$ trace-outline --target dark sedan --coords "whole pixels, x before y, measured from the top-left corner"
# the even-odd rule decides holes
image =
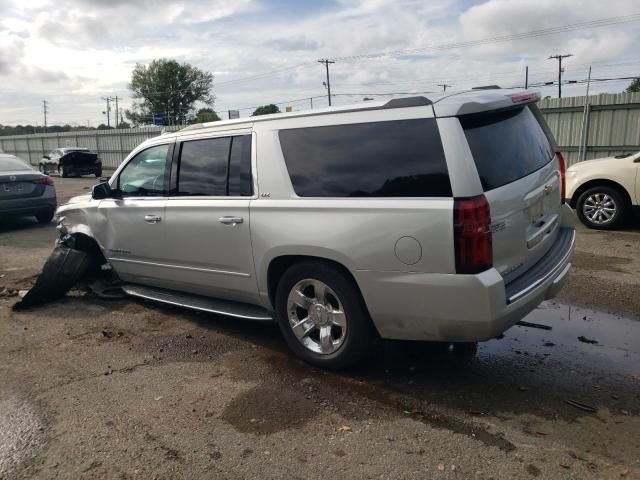
[[[74,147],[58,148],[43,156],[38,167],[43,174],[48,174],[52,172],[56,172],[62,177],[76,176],[90,174],[100,177],[102,174],[102,163],[97,153],[91,152],[88,148]]]
[[[0,154],[0,216],[35,216],[40,223],[47,223],[51,221],[54,215],[57,204],[56,199],[56,193],[53,180],[49,177],[37,171],[16,156],[5,154]]]

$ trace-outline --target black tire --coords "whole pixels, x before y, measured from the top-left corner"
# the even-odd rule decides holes
[[[47,169],[45,165],[41,163],[40,165],[39,163],[39,170],[42,174],[47,175]]]
[[[69,175],[66,169],[61,165],[59,165],[58,168],[58,172],[59,176],[63,178],[67,178]]]
[[[626,220],[628,209],[628,202],[622,193],[618,189],[605,185],[590,188],[582,193],[579,197],[576,203],[576,213],[581,222],[589,228],[603,230],[611,230],[620,226]],[[591,220],[585,211],[599,195],[601,199],[607,197],[611,200],[606,205],[614,204],[615,212],[610,220],[603,221]]]
[[[304,261],[291,266],[282,276],[277,286],[275,302],[276,318],[286,342],[296,355],[312,365],[327,369],[344,369],[355,365],[365,359],[376,345],[377,335],[363,300],[357,287],[349,276],[337,268],[320,261]],[[346,331],[343,341],[336,351],[329,353],[317,353],[310,350],[297,338],[292,329],[289,320],[287,301],[291,290],[301,281],[306,279],[317,280],[327,285],[338,297],[345,315]]]
[[[47,210],[49,211],[45,211],[39,212],[35,215],[38,222],[41,223],[45,224],[50,223],[54,216],[54,211],[52,210]]]
[[[102,176],[102,170],[100,169],[94,172],[96,178],[98,178]]]

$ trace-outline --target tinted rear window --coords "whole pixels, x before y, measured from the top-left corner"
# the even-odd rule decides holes
[[[542,128],[529,108],[525,107],[506,111],[461,116],[460,120],[473,156],[484,190],[488,191],[520,179],[545,166],[553,157],[552,147]]]
[[[227,168],[232,137],[222,137],[209,139],[187,141],[182,144],[178,174],[178,196],[221,196],[226,195],[227,177]]]
[[[443,149],[435,119],[417,119],[292,129],[279,131],[279,136],[285,160],[295,192],[301,197],[422,197],[433,196],[440,197],[452,195]]]

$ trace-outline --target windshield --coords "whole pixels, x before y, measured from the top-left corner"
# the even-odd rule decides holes
[[[26,170],[31,170],[31,167],[21,160],[15,157],[0,157],[0,170],[5,172],[9,171]]]

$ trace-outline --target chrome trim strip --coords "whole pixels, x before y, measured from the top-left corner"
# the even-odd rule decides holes
[[[173,301],[138,292],[126,285],[123,285],[122,288],[127,294],[133,296],[176,306],[216,314],[249,320],[273,320],[273,317],[268,315],[261,316],[253,315],[243,315],[227,311],[203,307],[176,301]]]
[[[109,261],[112,262],[119,262],[137,264],[152,266],[162,267],[167,268],[178,269],[211,273],[228,275],[246,277],[250,279],[251,275],[247,273],[226,271],[220,270],[210,269],[198,267],[192,267],[175,265],[158,263],[154,262],[147,262],[143,261],[119,258],[110,258]]]
[[[559,269],[568,261],[572,254],[576,243],[576,231],[573,230],[569,248],[568,250],[561,260],[552,270],[542,277],[538,279],[522,290],[514,294],[507,298],[507,304],[511,304],[529,293],[552,277],[557,275]]]

